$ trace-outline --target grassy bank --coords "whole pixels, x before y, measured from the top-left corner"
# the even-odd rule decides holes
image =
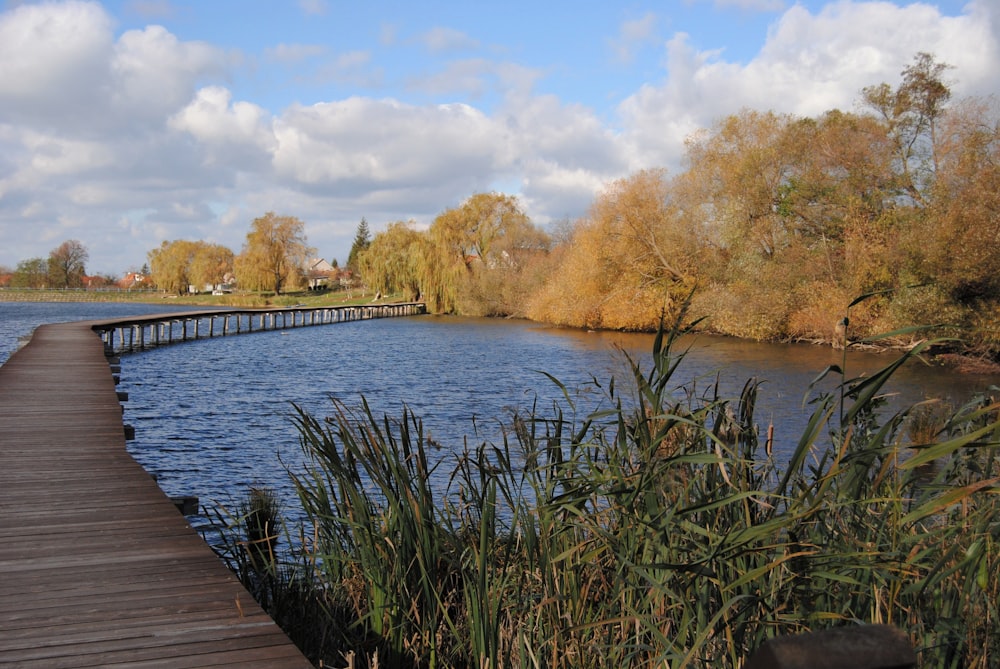
[[[862,622],[893,623],[907,632],[926,667],[986,667],[999,653],[1000,523],[996,482],[1000,481],[1000,405],[985,397],[958,408],[926,403],[883,418],[878,412],[882,385],[920,346],[869,378],[856,378],[839,366],[826,371],[841,378],[833,393],[809,393],[814,413],[789,463],[774,461],[754,419],[756,382],[748,382],[740,398],[722,398],[714,387],[700,393],[677,382],[676,371],[683,361],[675,330],[656,339],[650,369],[634,364],[631,379],[602,385],[607,410],[579,416],[567,392],[564,402],[508,417],[503,443],[471,444],[464,453],[440,457],[417,417],[406,411],[396,419],[335,403],[325,418],[297,410],[294,419],[310,468],[294,479],[308,523],[279,536],[280,517],[259,490],[232,522],[222,554],[312,659],[336,666],[457,667],[738,667],[767,637]],[[431,488],[430,473],[448,473],[448,490]],[[273,551],[279,539],[291,552]]]
[[[163,298],[163,294],[158,292],[116,291],[59,290],[12,289],[5,288],[0,290],[0,302],[134,302],[138,303],[149,302],[158,302]]]

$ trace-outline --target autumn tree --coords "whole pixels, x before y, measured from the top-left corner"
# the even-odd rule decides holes
[[[275,215],[272,211],[253,221],[241,253],[235,260],[235,273],[241,286],[253,290],[272,290],[276,295],[289,286],[298,285],[301,281],[301,274],[308,257],[316,251],[308,246],[304,223],[295,217]]]
[[[190,262],[190,277],[192,284],[200,287],[205,286],[210,286],[214,287],[227,282],[227,278],[232,275],[234,268],[234,254],[231,249],[222,245],[199,242],[195,248]]]
[[[357,228],[355,237],[350,250],[346,265],[347,269],[354,271],[358,270],[358,259],[360,254],[369,247],[372,241],[368,224],[363,216]]]
[[[471,263],[468,279],[460,293],[458,312],[466,315],[483,316],[526,317],[530,299],[540,288],[548,274],[551,239],[546,232],[531,224],[520,229],[517,234],[506,234],[493,244],[493,258],[487,262],[475,261]]]
[[[995,100],[963,100],[939,119],[936,177],[928,195],[926,209],[904,230],[902,243],[908,255],[907,270],[912,287],[902,289],[896,305],[894,325],[909,324],[947,323],[954,328],[950,333],[961,337],[978,353],[1000,357],[1000,238],[1000,110]]]
[[[69,240],[64,242],[50,252],[47,264],[47,272],[50,285],[57,288],[79,288],[83,286],[83,281],[86,273],[85,264],[89,257],[89,253],[84,245],[76,240]]]
[[[460,301],[470,299],[469,288],[474,275],[480,271],[506,272],[512,276],[516,273],[515,256],[543,251],[548,245],[547,237],[538,231],[521,208],[516,197],[499,193],[476,193],[457,207],[446,210],[436,217],[430,228],[431,252],[424,265],[421,282],[428,304],[432,310],[449,313],[462,311]],[[475,312],[478,307],[470,305]]]
[[[663,170],[643,170],[629,177],[612,182],[595,200],[585,218],[578,221],[566,249],[560,255],[560,264],[550,272],[546,287],[532,303],[529,313],[538,316],[546,314],[561,324],[629,330],[654,329],[664,309],[671,310],[695,283],[703,246],[694,222],[678,204],[674,183]]]
[[[147,257],[150,270],[149,276],[154,284],[161,290],[170,292],[185,293],[195,283],[192,274],[192,264],[197,250],[199,246],[199,242],[184,240],[163,241],[159,247],[148,252]]]
[[[924,206],[937,168],[936,148],[938,123],[951,97],[950,88],[943,82],[943,76],[950,66],[938,62],[931,54],[922,52],[916,55],[912,63],[902,71],[902,82],[894,89],[887,83],[866,87],[862,92],[864,103],[878,114],[885,124],[893,143],[900,188],[917,205]]]
[[[785,223],[776,206],[781,188],[785,184],[798,157],[794,152],[797,147],[782,141],[788,136],[787,129],[794,120],[792,116],[749,110],[744,110],[721,120],[712,132],[707,132],[689,140],[686,151],[690,169],[704,189],[699,205],[701,215],[708,226],[705,231],[719,244],[734,254],[751,254],[764,258],[773,258],[788,241]]]

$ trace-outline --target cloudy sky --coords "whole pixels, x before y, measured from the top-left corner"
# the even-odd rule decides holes
[[[955,67],[948,73],[956,97],[1000,93],[1000,3],[995,0],[860,1],[790,0],[473,1],[210,0],[146,0],[43,2],[0,2],[0,267],[43,256],[68,238],[82,241],[90,253],[89,271],[118,275],[145,262],[147,252],[167,239],[207,240],[239,251],[253,218],[270,211],[300,218],[319,257],[344,261],[362,216],[376,232],[392,221],[412,219],[423,225],[476,192],[495,190],[518,195],[531,218],[541,224],[582,215],[605,183],[650,165],[680,169],[685,137],[744,107],[814,116],[832,108],[854,110],[863,86],[899,80],[899,72],[922,50]]]

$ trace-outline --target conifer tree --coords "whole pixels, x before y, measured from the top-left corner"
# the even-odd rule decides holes
[[[360,253],[368,248],[371,244],[371,240],[369,228],[366,220],[363,216],[357,228],[355,239],[354,239],[347,261],[347,268],[354,271],[358,271],[358,257]]]

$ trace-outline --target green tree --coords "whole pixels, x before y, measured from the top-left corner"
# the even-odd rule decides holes
[[[48,269],[46,260],[42,258],[32,258],[19,262],[11,278],[11,287],[18,288],[29,288],[34,289],[43,288],[48,285]]]
[[[367,248],[359,252],[357,261],[359,272],[365,284],[371,289],[385,294],[404,293],[409,300],[417,299],[421,293],[420,277],[429,249],[427,234],[416,230],[413,222],[398,221],[389,224],[385,231],[378,233]]]
[[[369,227],[365,218],[363,217],[358,225],[355,238],[352,244],[347,261],[347,269],[354,271],[358,271],[358,259],[360,254],[369,247],[372,242]]]
[[[57,288],[79,288],[83,286],[84,278],[86,273],[85,264],[89,257],[89,253],[84,245],[76,240],[69,240],[64,242],[50,252],[47,265],[49,284]]]
[[[288,216],[277,216],[272,211],[253,221],[241,253],[235,260],[235,273],[241,286],[253,290],[272,290],[277,295],[287,288],[301,284],[303,268],[310,255],[316,252],[308,244],[305,232],[305,224],[297,218]]]
[[[477,265],[488,270],[502,267],[509,262],[511,250],[522,247],[529,248],[547,245],[547,237],[540,236],[528,217],[522,210],[516,197],[494,192],[474,194],[458,207],[444,211],[435,219],[430,228],[431,250],[422,268],[421,285],[430,308],[435,311],[449,313],[460,311],[459,305]]]

